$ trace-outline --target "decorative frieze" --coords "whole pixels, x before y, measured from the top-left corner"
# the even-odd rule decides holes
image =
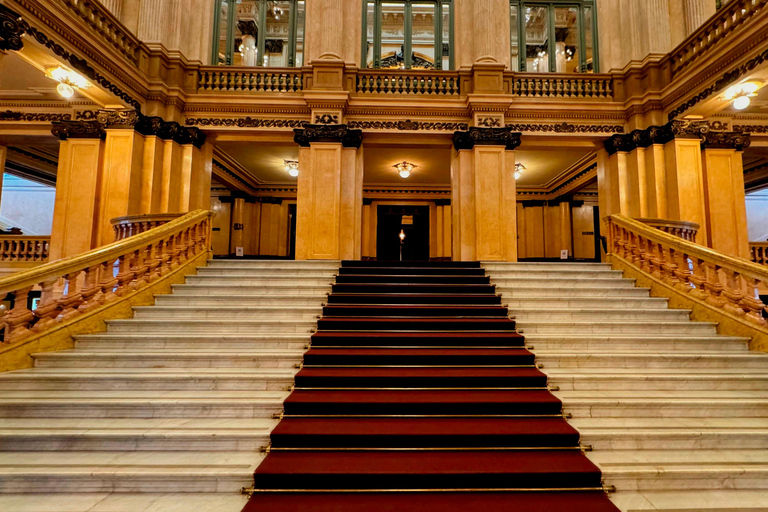
[[[104,139],[106,135],[104,127],[99,121],[81,121],[63,120],[52,123],[52,128],[51,133],[62,141],[72,138],[93,138]]]
[[[599,125],[575,124],[564,122],[563,123],[543,124],[506,124],[507,127],[519,132],[537,132],[542,133],[546,132],[555,133],[623,133],[625,128],[621,125]]]
[[[513,150],[519,146],[521,141],[521,133],[513,132],[510,126],[502,128],[490,128],[470,127],[468,131],[456,131],[454,134],[454,147],[458,150],[472,149],[476,145],[501,145],[505,146],[506,150]]]
[[[71,114],[65,113],[33,113],[21,112],[6,110],[8,111],[0,112],[0,121],[13,121],[36,122],[49,122],[69,120],[71,119]]]
[[[740,151],[749,146],[751,142],[750,134],[746,133],[732,132],[713,132],[711,131],[704,134],[702,141],[702,148],[707,149],[733,149]]]
[[[399,121],[349,121],[347,124],[349,128],[371,130],[391,130],[414,131],[448,131],[467,130],[469,126],[468,123],[452,122],[426,122],[405,120]]]
[[[303,147],[309,147],[312,142],[332,142],[341,143],[344,147],[355,148],[359,148],[362,143],[362,130],[356,129],[350,129],[347,124],[328,125],[306,124],[303,129],[294,129],[295,136],[294,141]]]
[[[609,155],[619,152],[629,152],[639,147],[646,148],[653,144],[665,144],[677,138],[702,139],[710,132],[710,123],[703,121],[682,121],[674,120],[662,126],[651,126],[644,130],[635,130],[628,134],[617,134],[605,141],[604,146]]]
[[[764,134],[768,133],[768,125],[733,125],[733,132],[743,133]]]
[[[300,128],[309,122],[305,119],[256,119],[249,117],[243,118],[189,118],[184,122],[188,126],[234,127],[243,128]]]

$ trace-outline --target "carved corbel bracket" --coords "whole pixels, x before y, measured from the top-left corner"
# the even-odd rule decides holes
[[[362,143],[362,130],[356,129],[349,129],[346,124],[306,124],[303,129],[294,129],[295,136],[294,141],[302,147],[309,147],[312,142],[332,142],[341,143],[343,147],[352,148],[359,148]]]
[[[519,146],[521,142],[521,133],[512,131],[510,127],[496,128],[492,128],[470,127],[468,131],[458,131],[454,133],[454,146],[456,150],[472,149],[476,145],[504,145],[506,150],[513,150]]]

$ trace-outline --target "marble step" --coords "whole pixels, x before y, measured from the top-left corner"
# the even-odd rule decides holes
[[[607,350],[635,350],[644,349],[652,351],[665,350],[699,350],[723,352],[747,352],[749,338],[743,338],[719,335],[711,336],[663,336],[659,335],[651,336],[637,333],[633,334],[604,336],[585,334],[546,335],[530,333],[525,335],[527,344],[533,346],[535,351],[544,350],[577,350],[591,353]]]
[[[528,334],[549,334],[572,333],[581,335],[586,333],[603,334],[635,334],[639,333],[672,335],[677,334],[697,336],[698,335],[716,335],[716,323],[684,321],[673,322],[667,321],[621,321],[591,322],[577,321],[545,322],[530,322],[523,320],[517,320],[517,326],[518,332]]]
[[[532,287],[537,288],[556,288],[559,292],[559,296],[568,296],[571,289],[578,288],[612,289],[621,288],[633,288],[635,284],[634,279],[612,278],[592,278],[582,279],[575,277],[567,278],[527,277],[524,273],[516,277],[502,278],[495,276],[491,276],[491,284],[496,286],[497,290],[509,288],[528,288]]]
[[[220,265],[212,267],[202,267],[197,269],[197,276],[217,276],[246,275],[252,277],[286,277],[319,278],[332,279],[338,272],[338,267],[325,269],[272,267],[273,268],[249,268],[236,265],[227,266]]]
[[[251,349],[266,348],[304,351],[306,346],[310,343],[310,333],[297,333],[277,335],[267,334],[234,334],[202,333],[193,335],[181,334],[157,334],[153,335],[137,334],[121,334],[99,333],[100,334],[79,335],[75,336],[77,349],[121,350],[126,349],[155,349],[172,348],[176,350],[214,348],[219,349]]]
[[[617,310],[655,309],[666,308],[669,299],[663,298],[641,297],[573,297],[569,295],[557,297],[533,297],[508,299],[505,297],[503,301],[511,311],[528,308],[533,309],[556,308],[569,310],[574,309],[593,309],[598,308],[604,311]]]
[[[626,429],[595,429],[583,427],[579,428],[581,443],[594,447],[596,451],[612,450],[768,450],[768,428],[754,429],[683,428],[679,427],[666,428]]]
[[[169,492],[165,492],[152,492],[138,493],[132,492],[112,493],[108,492],[56,493],[45,494],[39,493],[16,493],[0,495],[0,510],[7,512],[166,512],[241,512],[249,497],[240,493]]]
[[[224,293],[217,295],[212,294],[204,295],[182,295],[174,294],[155,296],[155,304],[161,306],[181,305],[198,306],[216,306],[223,305],[227,306],[235,304],[246,306],[258,306],[291,308],[299,306],[314,306],[319,308],[326,299],[326,294],[316,296],[308,295],[297,295],[241,294]]]
[[[233,284],[241,286],[264,286],[273,287],[273,285],[279,285],[295,287],[312,286],[329,286],[336,279],[330,276],[326,277],[284,276],[267,276],[261,277],[244,274],[235,274],[233,275],[220,276],[194,275],[187,276],[186,281],[187,284],[215,284],[221,286],[229,286]]]
[[[694,490],[630,491],[620,490],[609,495],[612,502],[623,512],[768,512],[768,494],[764,490],[730,489],[702,490]]]
[[[768,489],[768,450],[736,450],[732,449],[718,450],[609,450],[588,452],[588,457],[602,469],[604,482],[624,490],[679,490],[702,489],[713,490],[727,488],[750,489]]]
[[[134,319],[165,319],[169,318],[180,319],[188,318],[193,319],[229,319],[233,320],[248,319],[283,320],[287,321],[302,320],[316,320],[322,315],[322,306],[293,306],[288,308],[281,306],[264,306],[242,305],[230,302],[230,305],[203,306],[193,305],[159,305],[134,307]]]
[[[768,393],[758,397],[744,397],[748,393],[758,393],[753,391],[734,391],[727,397],[722,391],[718,397],[709,396],[711,391],[700,391],[695,396],[692,391],[681,390],[674,393],[664,391],[628,390],[619,395],[619,391],[606,392],[572,391],[561,390],[554,393],[563,401],[563,408],[566,413],[572,414],[574,418],[599,417],[626,418],[691,417],[712,418],[727,417],[768,417]],[[681,396],[687,392],[693,396]],[[587,396],[590,392],[595,396]]]
[[[545,270],[549,269],[554,270],[611,270],[611,265],[604,263],[574,262],[481,262],[481,266],[489,273],[508,270]]]
[[[240,319],[233,321],[222,319],[174,319],[132,319],[110,320],[106,321],[109,333],[141,333],[149,336],[168,333],[179,333],[183,332],[193,334],[217,332],[225,334],[238,333],[270,333],[274,334],[301,333],[306,334],[317,328],[317,320],[288,320],[278,319],[246,320]]]
[[[513,286],[496,284],[496,292],[502,295],[502,299],[505,303],[516,299],[525,300],[529,298],[544,299],[556,299],[590,297],[588,298],[601,297],[615,299],[620,299],[629,297],[646,298],[650,297],[650,289],[634,287],[620,287],[622,288],[596,286],[568,287],[564,289],[559,287],[547,287],[535,285],[528,283],[519,283]]]
[[[306,296],[315,299],[323,300],[331,290],[330,282],[322,285],[304,285],[300,286],[288,284],[262,285],[257,286],[240,283],[210,283],[206,281],[204,284],[178,284],[172,285],[172,294],[178,296],[216,296],[229,295],[233,297],[246,295],[253,296],[283,296],[287,294],[295,296]]]
[[[768,373],[768,354],[751,353],[733,354],[692,352],[694,353],[637,351],[620,351],[597,353],[586,353],[582,351],[573,352],[540,350],[536,350],[536,362],[542,364],[544,368],[578,368],[582,369],[593,368],[607,368],[611,369],[628,368],[669,368],[674,369],[717,368],[762,369]]]
[[[631,310],[615,309],[589,309],[585,308],[575,309],[543,308],[510,308],[509,314],[515,317],[519,322],[539,322],[543,323],[557,321],[575,320],[581,322],[589,321],[594,322],[629,321],[663,322],[668,321],[685,321],[690,319],[690,310],[660,308],[652,309],[635,309]]]
[[[187,351],[180,351],[173,349],[146,350],[138,352],[129,350],[99,352],[81,350],[50,352],[33,354],[35,361],[35,367],[68,368],[227,368],[293,368],[302,361],[304,350],[292,351],[265,349],[251,349],[247,351],[235,350],[224,350],[217,347],[214,349]]]
[[[164,391],[219,391],[230,390],[269,391],[283,391],[292,387],[297,369],[275,368],[155,368],[142,368],[138,367],[122,368],[118,371],[113,367],[96,368],[78,367],[73,368],[49,366],[3,374],[0,374],[0,387],[5,390],[102,391],[139,391],[156,390],[161,396]]]
[[[257,452],[188,452],[166,451],[140,452],[44,452],[0,452],[0,494],[8,493],[39,492],[43,490],[48,493],[83,492],[165,492],[169,489],[192,489],[197,492],[238,493],[242,487],[252,485],[254,469],[265,455]]]
[[[673,369],[655,369],[654,373],[642,368],[622,370],[614,368],[594,369],[554,368],[545,368],[551,385],[559,387],[563,391],[599,391],[603,392],[618,391],[664,391],[669,392],[691,390],[713,390],[728,391],[745,390],[768,391],[768,375],[764,373],[745,372],[738,370],[727,372],[721,370],[716,373],[705,373],[697,369],[677,372]]]
[[[88,426],[69,428],[56,424],[45,425],[54,421],[58,423],[60,419],[46,421],[38,418],[30,419],[26,421],[34,421],[40,425],[19,427],[6,426],[0,429],[0,444],[2,451],[28,452],[33,451],[189,451],[244,451],[257,452],[270,443],[269,431],[277,424],[277,420],[266,418],[248,420],[249,425],[235,426],[226,425],[209,427],[195,425],[195,420],[187,421],[182,425],[163,428],[159,427],[145,427],[135,419],[125,422],[125,426]]]
[[[487,273],[491,278],[492,283],[501,280],[522,278],[539,279],[587,280],[600,279],[600,280],[611,279],[623,279],[623,272],[619,270],[604,269],[600,269],[514,269],[495,271],[487,270]]]
[[[285,268],[308,269],[338,269],[341,265],[341,261],[337,260],[258,260],[236,259],[212,259],[207,262],[208,268],[221,267],[254,268]]]
[[[0,398],[0,417],[7,418],[267,418],[282,411],[282,405],[289,391],[235,391],[229,390],[201,391],[197,390],[183,391],[174,390],[160,393],[156,390],[146,391],[132,389],[124,391],[93,391],[5,390]]]

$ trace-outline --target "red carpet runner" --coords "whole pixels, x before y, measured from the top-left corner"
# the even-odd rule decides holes
[[[579,450],[579,435],[562,417],[561,402],[547,390],[547,377],[535,367],[534,355],[529,352],[479,263],[438,262],[430,263],[344,262],[295,382],[295,389],[285,402],[284,416],[271,435],[271,450],[255,474],[255,492],[246,507],[246,512],[341,512],[480,511],[617,512],[602,489],[600,470]]]

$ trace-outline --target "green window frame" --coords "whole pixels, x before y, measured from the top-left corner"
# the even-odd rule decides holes
[[[511,41],[517,41],[518,55],[518,64],[517,69],[521,72],[525,72],[527,64],[526,25],[526,8],[544,8],[548,10],[548,23],[549,27],[547,40],[548,70],[556,70],[556,23],[555,10],[559,8],[577,8],[577,23],[579,50],[579,64],[578,68],[580,73],[599,72],[599,62],[596,0],[510,0],[510,21],[516,11],[516,23],[510,23]],[[588,14],[591,20],[592,57],[590,64],[586,57],[587,39],[585,27],[585,20]]]
[[[362,33],[361,68],[381,68],[382,62],[382,27],[383,21],[382,4],[403,4],[404,19],[402,53],[402,69],[412,69],[414,64],[412,19],[413,19],[413,6],[430,4],[435,6],[434,14],[434,58],[433,67],[438,70],[445,69],[443,57],[447,57],[448,65],[447,69],[454,69],[454,21],[455,13],[453,0],[363,0],[362,5]],[[444,16],[448,17],[447,43],[444,35],[445,31]],[[372,43],[372,56],[370,66],[368,57],[370,53],[369,43]],[[373,40],[369,41],[369,29],[372,24]],[[369,13],[371,13],[373,20],[369,24]]]
[[[222,5],[226,2],[230,12],[231,6],[239,4],[241,0],[214,0],[213,38],[211,52],[211,64],[216,65],[233,65],[235,50],[235,40],[238,18],[230,15],[226,18],[226,39],[224,61],[221,60],[220,45]],[[297,48],[304,48],[304,42],[306,11],[306,0],[282,0],[282,2],[289,2],[289,27],[287,61],[287,67],[296,67],[297,61]],[[272,0],[253,0],[258,3],[257,50],[257,55],[264,55],[267,44],[267,10],[273,2]],[[264,66],[263,60],[259,58],[256,62],[256,66]]]

